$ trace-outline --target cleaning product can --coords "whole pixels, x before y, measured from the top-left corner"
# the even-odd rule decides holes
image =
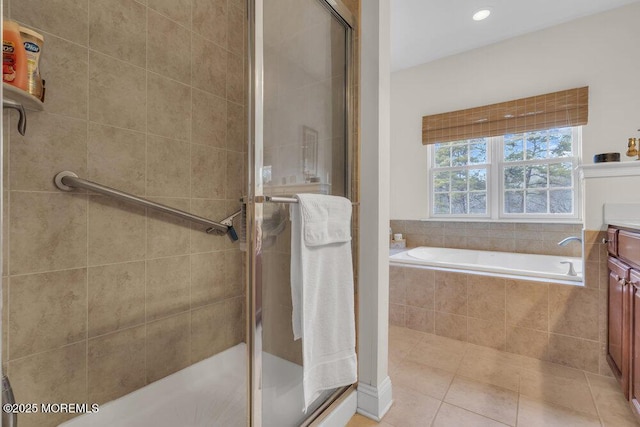
[[[26,53],[27,61],[27,80],[28,92],[39,99],[43,101],[43,82],[40,74],[39,63],[44,40],[42,35],[28,28],[20,27],[20,31]]]

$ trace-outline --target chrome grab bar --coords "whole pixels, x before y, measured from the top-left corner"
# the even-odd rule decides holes
[[[271,203],[298,203],[298,199],[290,197],[272,196],[265,195],[263,196],[255,196],[255,202],[258,203],[270,202]],[[360,203],[354,202],[351,204],[355,206]]]
[[[55,184],[57,188],[63,191],[72,191],[73,188],[82,188],[136,205],[156,210],[165,213],[170,214],[207,227],[206,232],[218,235],[227,234],[232,241],[238,241],[238,236],[232,224],[232,219],[241,213],[241,210],[238,211],[226,218],[221,222],[214,221],[177,209],[141,198],[131,194],[124,192],[90,181],[80,178],[75,173],[68,171],[64,171],[57,174],[54,179]]]

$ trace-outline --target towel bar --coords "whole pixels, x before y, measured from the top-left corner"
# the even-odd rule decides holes
[[[270,196],[264,195],[266,196],[256,196],[255,200],[257,204],[258,203],[262,203],[266,202],[273,203],[298,203],[298,199],[291,197]],[[352,202],[352,205],[357,205],[360,203],[354,202]]]

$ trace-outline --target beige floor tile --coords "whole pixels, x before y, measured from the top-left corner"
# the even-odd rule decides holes
[[[621,417],[613,415],[614,416],[604,416],[601,418],[603,427],[638,427],[638,422],[635,418],[631,417]]]
[[[377,422],[363,416],[359,414],[355,414],[347,424],[345,427],[365,427],[378,426],[381,425]]]
[[[429,334],[425,340],[417,344],[407,355],[405,360],[421,363],[433,367],[445,370],[451,372],[456,372],[464,354],[464,349],[466,344],[459,341],[454,340]]]
[[[557,376],[549,373],[544,373],[527,370],[521,371],[520,393],[534,399],[558,405],[593,416],[597,416],[596,409],[587,383],[579,381],[575,381]]]
[[[445,403],[443,403],[431,427],[451,427],[455,426],[464,427],[504,427],[505,424],[496,421],[455,406]]]
[[[592,394],[599,413],[602,418],[610,422],[614,420],[623,421],[629,423],[634,422],[634,416],[616,380],[612,378],[587,373],[587,376],[591,389]]]
[[[494,385],[508,389],[517,392],[519,388],[520,375],[520,371],[518,367],[508,364],[502,362],[501,358],[489,357],[474,357],[471,353],[467,353],[463,359],[456,375],[465,377],[488,384]]]
[[[394,402],[391,408],[383,420],[385,422],[395,427],[420,427],[429,426],[436,414],[440,405],[441,401],[408,389],[401,387],[394,387]]]
[[[567,379],[579,382],[586,383],[586,379],[584,371],[572,368],[554,363],[527,357],[523,357],[522,364],[523,369],[544,374]]]
[[[482,358],[491,361],[496,364],[510,366],[518,368],[522,366],[524,356],[512,353],[510,353],[483,346],[468,343],[465,354],[465,358],[468,359]]]
[[[404,361],[391,375],[392,383],[421,393],[435,398],[441,400],[443,399],[454,377],[454,373],[424,365],[420,363],[409,361]]]
[[[506,424],[515,426],[517,413],[518,397],[517,393],[503,388],[478,382],[460,377],[456,377],[450,387],[443,401]]]
[[[517,423],[518,427],[565,427],[569,426],[584,427],[596,427],[600,425],[600,421],[597,417],[591,416],[565,408],[531,399],[524,396],[520,396]]]

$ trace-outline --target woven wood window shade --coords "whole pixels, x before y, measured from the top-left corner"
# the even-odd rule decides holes
[[[484,106],[427,116],[423,116],[422,127],[422,141],[423,145],[468,139],[494,136],[563,127],[575,126],[587,124],[588,118],[588,87],[582,87],[526,98]]]

